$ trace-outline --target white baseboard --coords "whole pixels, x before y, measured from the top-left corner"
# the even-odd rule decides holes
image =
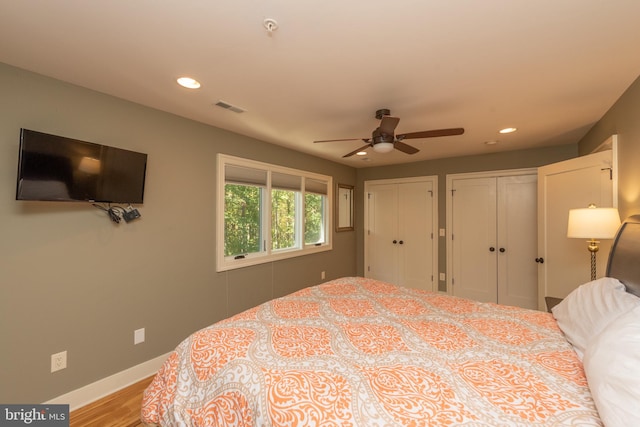
[[[155,374],[170,354],[170,352],[117,373],[57,397],[46,402],[43,404],[69,404],[72,411],[98,400],[150,376]]]

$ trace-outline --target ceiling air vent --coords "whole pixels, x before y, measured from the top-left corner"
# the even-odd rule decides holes
[[[236,113],[242,113],[246,111],[242,108],[233,105],[221,100],[220,100],[213,104],[222,108],[227,109]]]

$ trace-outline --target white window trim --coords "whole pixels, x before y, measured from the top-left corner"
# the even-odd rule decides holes
[[[286,259],[299,256],[332,250],[333,210],[333,177],[256,161],[222,154],[218,154],[217,163],[217,193],[216,216],[216,271],[220,272],[250,266]],[[272,250],[268,243],[266,253],[245,256],[243,259],[232,259],[224,256],[224,213],[225,177],[225,164],[230,164],[252,168],[301,176],[307,179],[313,179],[327,182],[327,201],[324,214],[327,219],[325,234],[325,242],[317,245],[305,245],[303,241],[300,248]],[[268,216],[268,223],[271,224],[271,202],[269,200],[264,202],[267,206],[263,207]]]

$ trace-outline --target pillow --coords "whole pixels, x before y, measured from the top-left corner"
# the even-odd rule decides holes
[[[615,278],[604,277],[584,284],[573,291],[561,302],[552,308],[552,312],[559,326],[578,355],[582,359],[589,340],[603,330],[611,321],[640,304],[640,298],[626,292],[623,284]]]
[[[584,368],[594,401],[602,420],[607,427],[619,427],[640,426],[640,305],[610,323],[601,333],[590,342],[584,355]]]

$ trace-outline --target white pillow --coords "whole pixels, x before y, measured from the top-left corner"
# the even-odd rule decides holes
[[[600,333],[608,324],[619,316],[631,310],[640,304],[640,298],[626,292],[623,284],[615,278],[604,277],[584,284],[573,291],[561,302],[551,310],[559,325],[581,360],[590,339]]]
[[[619,427],[640,426],[640,305],[633,310],[622,315],[612,322],[596,337],[589,343],[584,356],[584,367],[588,382],[597,408],[602,420],[607,427]]]

